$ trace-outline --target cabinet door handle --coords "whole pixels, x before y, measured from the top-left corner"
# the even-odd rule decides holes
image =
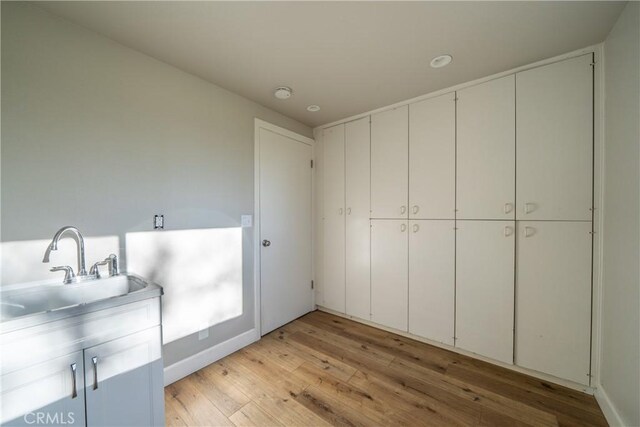
[[[419,207],[418,205],[414,205],[412,209],[413,210],[413,214],[417,214],[419,211]]]
[[[406,224],[402,223],[404,224],[401,224],[400,228],[401,232],[405,232],[407,227]]]
[[[535,233],[535,228],[527,226],[525,226],[524,231],[525,238],[526,237],[532,237]]]
[[[505,203],[504,206],[503,210],[505,214],[508,214],[512,212],[513,210],[513,204],[508,202],[509,203]]]
[[[71,363],[70,367],[72,374],[72,399],[76,398],[77,396],[77,381],[76,377],[77,373],[77,367],[76,363]]]
[[[407,209],[406,210],[406,206],[401,206],[400,209],[401,214],[405,214]]]
[[[524,210],[525,214],[529,214],[533,212],[535,209],[535,204],[530,202],[528,202],[524,204]]]
[[[507,237],[508,237],[512,235],[514,231],[513,227],[509,226],[505,226],[504,229],[504,236]]]
[[[418,224],[414,224],[413,227],[413,232],[416,233],[419,231],[419,226]]]
[[[350,207],[348,209],[347,207],[346,213],[347,211],[347,215],[351,215],[351,211],[352,211]]]
[[[341,215],[343,214],[343,208],[339,208],[338,212],[340,216]]]
[[[94,379],[93,390],[99,389],[98,388],[98,375],[97,368],[98,358],[94,356],[92,359],[93,368],[94,376],[93,381]]]

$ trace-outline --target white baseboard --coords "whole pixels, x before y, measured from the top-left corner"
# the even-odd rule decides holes
[[[164,385],[166,386],[183,378],[240,349],[260,339],[257,329],[252,329],[221,343],[164,368]]]
[[[603,389],[602,385],[598,385],[594,395],[606,419],[610,426],[624,426],[626,425],[604,389]]]

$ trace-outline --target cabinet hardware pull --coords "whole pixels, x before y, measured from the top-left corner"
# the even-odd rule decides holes
[[[340,216],[341,215],[343,214],[343,208],[339,208],[338,212]]]
[[[272,244],[271,243],[270,241],[265,239],[265,240],[262,241],[262,246],[264,247],[268,247]]]
[[[93,390],[99,389],[98,388],[98,379],[97,366],[98,358],[94,356],[93,358],[92,356],[92,360],[94,375],[94,379]]]
[[[533,227],[525,226],[525,237],[530,237],[534,235],[535,234],[535,230]]]
[[[508,202],[504,204],[504,213],[507,214],[511,213],[513,210],[513,204]]]
[[[403,232],[406,231],[407,226],[405,226],[407,225],[403,223],[403,225],[402,223],[400,228],[402,233]]]
[[[418,224],[414,224],[413,227],[413,232],[415,233],[419,231],[419,226]]]
[[[351,208],[349,208],[351,207],[347,208],[347,215],[351,215]]]
[[[71,363],[70,368],[72,372],[72,394],[71,398],[74,399],[77,397],[77,384],[76,375],[77,367],[76,363]]]
[[[513,227],[509,226],[505,226],[504,229],[504,236],[507,237],[511,236],[513,233]]]
[[[413,214],[417,214],[419,211],[419,207],[418,205],[414,205],[413,208]]]
[[[401,206],[400,209],[401,214],[405,214],[407,209],[406,210],[406,206]]]
[[[524,210],[525,214],[529,214],[532,213],[535,208],[535,204],[533,203],[528,202],[524,204]]]

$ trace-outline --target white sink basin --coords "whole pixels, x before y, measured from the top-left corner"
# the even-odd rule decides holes
[[[138,277],[130,275],[119,275],[112,277],[100,279],[74,284],[43,284],[12,286],[0,290],[0,321],[5,321],[32,314],[55,311],[75,306],[82,305],[143,291],[148,287],[149,283]]]

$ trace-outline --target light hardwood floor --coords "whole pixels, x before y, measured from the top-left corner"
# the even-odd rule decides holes
[[[464,356],[322,312],[315,311],[267,335],[255,343],[165,388],[166,420],[168,426],[324,426],[328,425],[361,426],[420,426],[461,425],[500,426],[504,425],[567,426],[607,425],[594,397]]]

